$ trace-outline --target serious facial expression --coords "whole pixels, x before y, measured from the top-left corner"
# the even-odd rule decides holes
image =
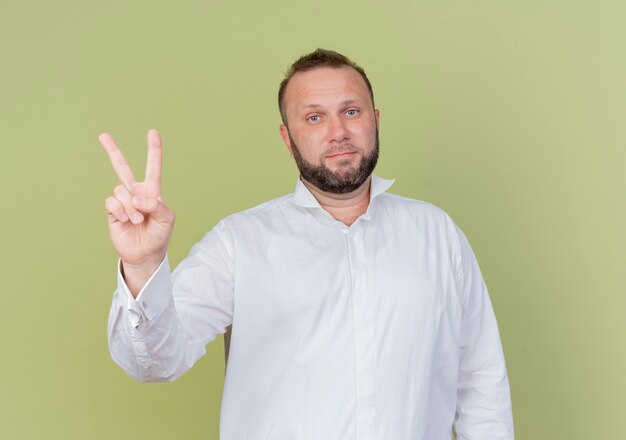
[[[378,156],[378,110],[374,109],[367,85],[358,72],[350,67],[332,68],[325,67],[295,74],[288,84],[284,99],[287,126],[281,125],[281,135],[292,154],[304,179],[323,191],[338,193],[346,193],[357,189],[369,176],[375,167]]]

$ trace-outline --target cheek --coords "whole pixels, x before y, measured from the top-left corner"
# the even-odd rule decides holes
[[[376,130],[375,124],[374,126],[367,125],[365,126],[361,125],[353,128],[352,132],[356,137],[360,139],[360,142],[362,142],[366,145],[361,145],[368,147],[370,143],[372,143],[375,138]]]
[[[317,131],[312,130],[298,133],[297,137],[293,137],[302,156],[306,159],[311,160],[317,158],[322,154],[323,156],[323,135]]]

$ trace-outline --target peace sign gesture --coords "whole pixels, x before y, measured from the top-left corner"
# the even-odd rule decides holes
[[[148,130],[148,152],[145,181],[137,182],[126,160],[110,134],[104,133],[99,136],[99,140],[110,158],[113,168],[121,183],[113,190],[113,195],[107,198],[105,204],[107,212],[110,235],[114,246],[121,258],[127,283],[131,288],[127,275],[131,272],[147,273],[146,281],[164,258],[176,215],[164,202],[161,192],[162,152],[160,135],[156,129]]]

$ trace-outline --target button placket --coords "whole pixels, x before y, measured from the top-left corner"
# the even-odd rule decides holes
[[[368,293],[368,262],[362,225],[354,225],[347,236],[349,257],[352,282],[352,301],[353,307],[356,374],[356,439],[361,440],[375,440],[376,410],[375,385],[375,336],[371,312],[372,303]]]

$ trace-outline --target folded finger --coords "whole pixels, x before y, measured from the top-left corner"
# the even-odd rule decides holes
[[[133,204],[145,214],[148,214],[160,223],[173,223],[175,219],[175,214],[165,203],[165,202],[161,196],[154,198],[145,199],[135,196],[133,199]]]
[[[158,207],[158,202],[156,198],[148,198],[140,196],[132,196],[132,202],[133,206],[143,213],[149,214],[154,212]]]
[[[114,197],[120,202],[123,207],[126,214],[134,225],[142,222],[144,217],[132,204],[132,196],[126,187],[122,185],[118,185],[114,190]]]
[[[105,206],[107,213],[115,218],[119,221],[123,223],[129,221],[129,217],[126,214],[123,206],[115,197],[109,196],[105,201]]]

